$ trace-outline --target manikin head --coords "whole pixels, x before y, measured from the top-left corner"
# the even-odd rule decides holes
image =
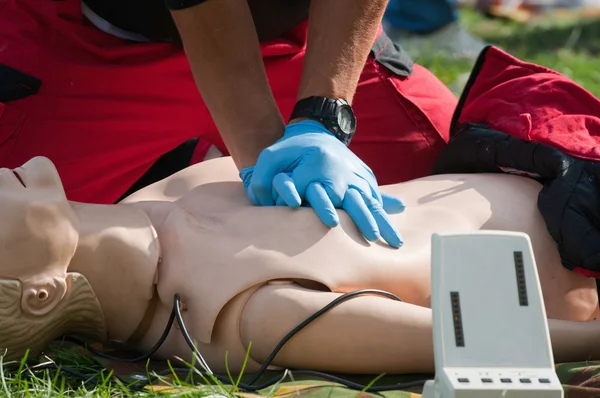
[[[66,198],[62,184],[54,165],[46,158],[37,157],[15,170],[0,168],[0,355],[7,349],[5,360],[19,360],[26,350],[30,350],[30,358],[35,358],[49,342],[67,333],[95,339],[103,339],[106,333],[102,310],[90,285],[82,275],[66,272],[76,250],[79,236],[77,216]]]

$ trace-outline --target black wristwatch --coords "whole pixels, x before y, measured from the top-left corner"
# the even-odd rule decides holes
[[[337,138],[346,145],[348,146],[356,130],[356,119],[352,108],[347,100],[313,96],[298,101],[293,110],[290,120],[298,118],[304,118],[313,119],[321,123]]]

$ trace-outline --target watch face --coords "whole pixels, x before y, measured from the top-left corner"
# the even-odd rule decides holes
[[[342,106],[338,113],[338,124],[341,131],[347,135],[353,135],[356,129],[356,121],[355,117],[351,108],[347,106]]]

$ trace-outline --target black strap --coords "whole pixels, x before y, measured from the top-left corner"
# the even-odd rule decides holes
[[[406,77],[411,75],[413,71],[414,62],[408,53],[400,46],[391,40],[384,31],[383,31],[373,45],[370,54],[376,61],[384,66],[398,76]]]
[[[113,25],[123,30],[143,36],[152,41],[164,41],[181,45],[181,39],[177,28],[168,9],[175,10],[184,9],[201,3],[206,0],[83,0],[86,5],[96,14]],[[308,18],[310,0],[247,0],[249,5],[259,39],[262,42],[276,38]]]
[[[96,14],[116,27],[125,31],[141,35],[153,41],[161,41],[181,44],[181,40],[176,26],[169,11],[165,5],[164,0],[83,0],[86,5]]]
[[[0,102],[8,102],[24,98],[37,92],[41,86],[42,82],[38,79],[6,65],[0,63]]]
[[[289,120],[305,117],[315,119],[320,119],[325,118],[324,123],[336,115],[337,107],[336,100],[331,98],[313,96],[311,97],[301,99],[296,103]]]

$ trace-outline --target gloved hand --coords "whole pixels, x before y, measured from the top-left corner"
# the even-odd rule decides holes
[[[406,207],[400,199],[380,192],[375,177],[369,167],[365,164],[321,124],[315,121],[308,120],[288,125],[282,138],[274,144],[262,151],[255,166],[243,169],[240,173],[249,199],[253,204],[262,206],[285,205],[294,208],[300,207],[304,202],[310,205],[324,224],[329,227],[335,227],[340,223],[336,208],[342,208],[348,213],[366,239],[374,241],[381,237],[393,247],[400,247],[403,243],[401,236],[386,214],[399,213]]]

